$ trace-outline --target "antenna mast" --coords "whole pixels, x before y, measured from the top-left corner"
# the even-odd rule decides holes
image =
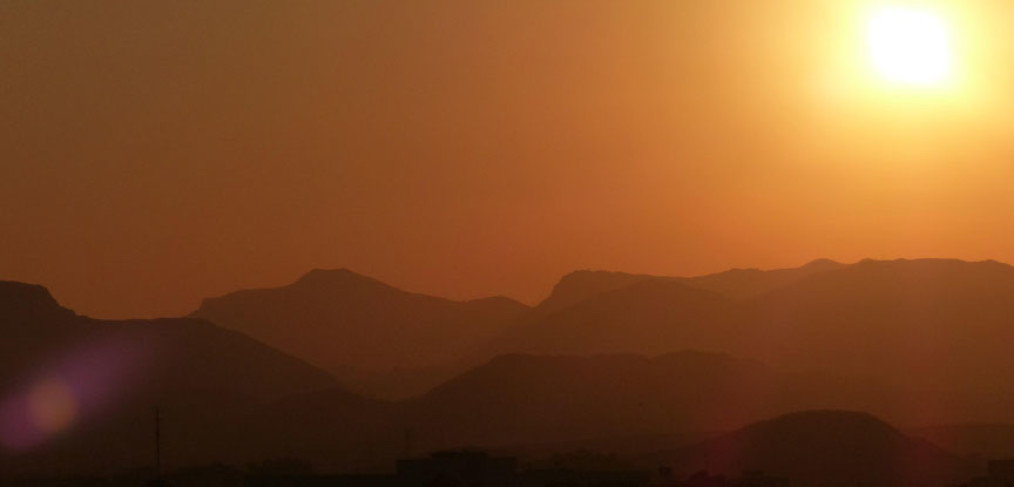
[[[157,405],[155,408],[155,464],[157,477],[161,477],[162,470],[161,459],[161,446],[160,423],[161,418],[160,415],[160,410]]]

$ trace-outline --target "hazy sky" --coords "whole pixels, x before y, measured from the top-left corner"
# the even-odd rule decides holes
[[[946,90],[906,90],[879,82],[867,66],[863,33],[867,2],[721,0],[285,1],[245,0],[0,0],[0,278],[42,283],[78,312],[104,317],[179,315],[196,309],[200,299],[241,288],[283,285],[312,268],[346,267],[410,290],[462,299],[503,293],[532,303],[545,295],[559,275],[581,267],[681,275],[744,267],[791,267],[820,256],[838,259],[939,256],[1014,261],[1014,128],[1011,86],[1014,45],[1011,8],[996,0],[942,4],[955,41],[957,83]]]

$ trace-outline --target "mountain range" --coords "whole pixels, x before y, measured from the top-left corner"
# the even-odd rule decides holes
[[[450,376],[476,361],[474,353],[528,311],[528,307],[509,298],[497,297],[461,302],[404,291],[345,269],[339,270],[313,270],[290,285],[268,289],[245,290],[206,300],[191,315],[246,334],[331,372],[355,388],[385,396],[399,396],[419,392]]]
[[[1013,451],[1014,386],[1003,380],[1014,368],[1005,345],[1014,333],[1014,268],[1002,263],[927,259],[838,263],[822,259],[792,270],[738,270],[692,278],[581,270],[564,276],[547,299],[533,307],[500,297],[461,302],[408,292],[347,270],[313,271],[286,287],[242,291],[207,300],[189,317],[152,320],[103,321],[81,316],[59,305],[42,286],[0,281],[0,437],[0,472],[60,465],[69,470],[147,466],[154,406],[161,408],[170,458],[179,465],[214,460],[238,463],[294,456],[332,470],[376,468],[405,453],[471,446],[517,452],[550,452],[578,445],[621,445],[633,438],[665,438],[652,453],[636,447],[638,458],[697,468],[688,438],[711,437],[711,451],[736,442],[721,434],[770,438],[742,425],[799,411],[844,409],[871,413],[959,454],[985,455]],[[953,467],[937,452],[909,446],[914,459]],[[730,470],[755,464],[730,462]]]
[[[993,261],[973,262],[939,259],[874,261],[843,264],[821,259],[798,268],[766,271],[742,269],[692,278],[653,276],[600,271],[580,271],[564,276],[545,300],[532,308],[504,297],[460,302],[402,291],[348,270],[311,272],[295,283],[279,288],[245,291],[207,300],[193,315],[246,334],[331,372],[351,390],[385,399],[400,400],[414,396],[502,354],[583,355],[628,353],[654,356],[687,349],[715,351],[760,360],[779,370],[865,378],[883,388],[921,391],[921,401],[897,407],[911,409],[900,419],[911,422],[948,422],[956,417],[983,422],[1013,421],[1014,386],[1002,378],[1014,370],[1014,358],[1004,346],[1014,335],[1014,267]]]
[[[183,461],[215,458],[214,439],[250,408],[304,392],[335,387],[335,380],[325,372],[241,334],[201,320],[184,318],[151,320],[108,321],[86,318],[60,306],[44,287],[12,282],[0,282],[0,395],[0,452],[16,461],[0,462],[8,472],[43,465],[52,473],[82,469],[99,470],[151,464],[151,428],[156,405],[164,408],[167,419],[180,426],[167,441],[169,445],[186,445]]]
[[[735,271],[693,279],[685,279],[591,272],[571,274],[558,285],[565,297],[548,301],[577,303],[524,320],[491,346],[491,355],[503,353],[571,354],[634,353],[653,355],[681,349],[714,350],[757,359],[781,371],[810,371],[860,378],[885,389],[921,391],[918,400],[907,394],[895,396],[896,408],[907,411],[899,419],[908,422],[948,421],[957,418],[987,422],[1011,422],[1012,385],[1003,378],[1014,371],[1014,358],[1003,345],[1014,337],[1014,268],[1002,263],[930,260],[864,261],[849,266],[821,261],[796,269],[777,271]]]

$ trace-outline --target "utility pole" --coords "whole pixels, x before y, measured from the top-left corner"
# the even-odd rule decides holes
[[[161,441],[161,420],[160,407],[156,403],[154,410],[154,468],[155,470],[153,479],[146,484],[150,487],[164,487],[167,485],[162,476]]]
[[[413,443],[414,437],[412,428],[405,429],[405,437],[404,435],[405,445],[404,452],[403,454],[404,458],[412,458],[413,453]]]
[[[155,408],[155,463],[156,477],[161,478],[162,471],[161,458],[161,445],[160,422],[161,419],[160,414],[160,410],[157,405]]]

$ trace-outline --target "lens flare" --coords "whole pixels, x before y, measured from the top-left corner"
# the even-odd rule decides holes
[[[149,347],[146,339],[137,336],[101,340],[67,351],[57,360],[43,366],[17,389],[4,392],[5,396],[0,403],[0,446],[3,450],[24,451],[36,448],[101,412],[113,407],[124,394],[128,394],[132,385],[147,362]]]
[[[65,429],[73,423],[78,413],[78,402],[73,391],[66,382],[58,378],[48,378],[35,385],[30,392],[27,401],[30,415],[38,429],[49,436]]]

